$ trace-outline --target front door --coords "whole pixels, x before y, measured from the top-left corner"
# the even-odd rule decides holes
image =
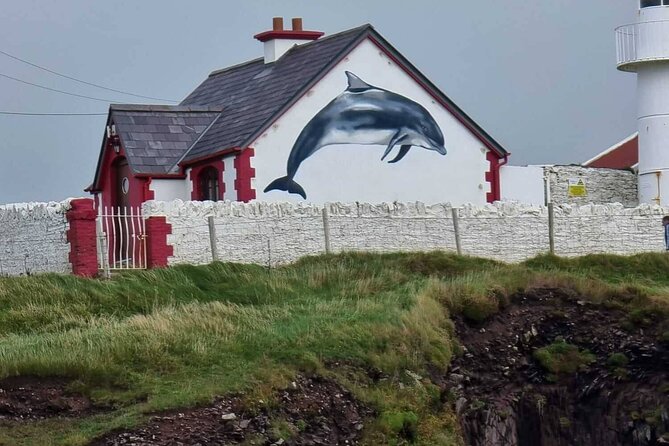
[[[129,196],[130,180],[132,174],[130,168],[126,159],[125,158],[116,163],[116,172],[115,176],[116,180],[115,201],[114,205],[120,210],[119,214],[126,214],[130,204]]]
[[[116,251],[116,261],[122,265],[129,263],[129,258],[133,254],[129,252],[130,246],[129,242],[130,232],[128,226],[128,215],[130,207],[130,198],[129,200],[131,171],[127,161],[125,158],[118,161],[115,165],[115,177],[116,181],[114,211],[113,213],[117,215],[114,219],[115,233],[116,234],[114,246]]]

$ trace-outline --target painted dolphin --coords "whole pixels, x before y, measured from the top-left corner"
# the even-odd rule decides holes
[[[267,186],[264,191],[281,190],[301,195],[306,200],[306,191],[293,179],[302,162],[323,147],[338,144],[387,145],[381,160],[385,158],[397,144],[401,146],[397,155],[390,163],[399,162],[413,145],[435,151],[442,155],[446,154],[443,135],[435,120],[423,106],[401,95],[368,84],[352,73],[347,71],[348,88],[314,116],[300,133],[292,149],[287,162],[287,176],[276,179]]]

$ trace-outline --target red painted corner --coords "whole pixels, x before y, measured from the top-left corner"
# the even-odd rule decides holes
[[[70,247],[69,260],[72,266],[72,270],[73,274],[84,277],[93,277],[97,275],[98,271],[97,246],[96,243],[96,220],[97,214],[94,207],[94,199],[75,199],[70,202],[71,209],[66,212],[66,218],[69,224],[69,228],[66,235]]]
[[[145,179],[144,186],[143,196],[144,198],[142,202],[143,202],[156,199],[155,198],[155,192],[150,188],[152,180],[151,176]]]
[[[147,263],[149,268],[160,268],[168,266],[168,257],[173,256],[173,247],[167,243],[167,235],[172,234],[172,226],[166,221],[166,217],[148,217],[146,221],[147,251]]]
[[[485,174],[485,181],[490,184],[490,190],[486,195],[486,200],[488,203],[492,203],[501,199],[500,174],[500,167],[507,163],[507,157],[501,159],[497,153],[490,150],[487,152],[486,159],[489,163],[489,169]]]
[[[234,163],[234,167],[236,171],[236,178],[234,183],[235,189],[237,192],[237,201],[247,202],[256,199],[256,192],[252,185],[252,179],[255,178],[255,170],[251,165],[251,160],[254,156],[256,151],[252,148],[245,149],[235,157]]]

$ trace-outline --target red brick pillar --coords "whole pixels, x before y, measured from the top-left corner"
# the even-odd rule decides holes
[[[148,268],[159,268],[168,266],[168,257],[173,256],[173,247],[167,243],[167,235],[172,233],[171,225],[166,221],[166,217],[154,217],[146,218],[147,254],[147,264]]]
[[[98,266],[96,236],[96,220],[97,214],[94,208],[94,199],[75,199],[70,202],[71,209],[66,213],[66,218],[69,223],[69,228],[67,232],[67,239],[70,245],[70,249],[69,260],[72,266],[72,272],[76,275],[86,277],[93,277],[97,275],[98,271]]]

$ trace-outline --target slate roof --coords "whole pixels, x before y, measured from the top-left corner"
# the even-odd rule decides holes
[[[181,105],[198,105],[221,106],[226,110],[221,117],[189,152],[184,161],[200,158],[228,148],[241,147],[251,143],[258,131],[284,107],[300,97],[302,92],[314,82],[352,46],[363,39],[369,30],[374,29],[369,24],[323,38],[293,48],[272,64],[265,64],[262,58],[256,59],[246,63],[214,72],[183,101]]]
[[[167,174],[182,158],[204,132],[220,114],[221,108],[202,106],[158,106],[136,105],[112,105],[110,109],[111,121],[116,125],[116,132],[120,138],[130,165],[135,173],[150,174]]]

